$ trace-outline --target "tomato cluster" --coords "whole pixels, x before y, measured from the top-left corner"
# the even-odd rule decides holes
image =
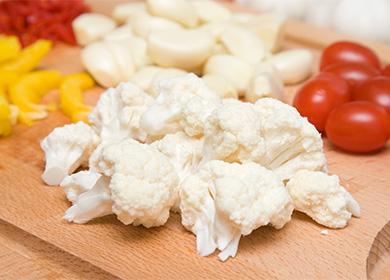
[[[84,12],[88,11],[88,7],[84,4],[82,0],[5,0],[0,2],[0,32],[9,35],[17,35],[23,46],[29,45],[38,39],[48,39],[54,41],[61,41],[70,44],[75,45],[76,43],[71,24],[74,18]]]
[[[370,152],[375,151],[385,146],[390,136],[390,65],[382,70],[380,62],[376,54],[367,47],[351,42],[336,42],[325,49],[322,54],[320,65],[321,73],[302,86],[297,93],[294,100],[294,105],[302,116],[306,116],[319,132],[325,132],[329,140],[335,145],[345,150],[353,152]]]

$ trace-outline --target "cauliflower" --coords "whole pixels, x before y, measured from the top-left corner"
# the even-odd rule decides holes
[[[96,106],[89,117],[91,123],[100,135],[103,141],[109,140],[122,139],[129,137],[142,141],[146,141],[147,135],[139,126],[139,120],[141,115],[143,114],[153,101],[153,99],[139,88],[131,83],[122,83],[115,88],[111,88],[105,91],[101,96]]]
[[[323,150],[321,137],[313,125],[299,115],[296,109],[275,99],[269,98],[263,98],[254,104],[241,102],[236,100],[229,100],[222,103],[208,118],[206,123],[204,153],[207,160],[217,159],[232,162],[247,162],[252,161],[272,170],[284,180],[288,180],[294,173],[301,169],[316,170],[326,170],[326,161]]]
[[[66,125],[62,127],[56,128],[41,142],[41,147],[45,154],[46,165],[42,178],[47,185],[58,185],[69,174],[88,161],[89,156],[99,143],[99,138],[91,127],[82,122],[78,122],[78,123]]]
[[[196,170],[202,158],[203,154],[202,155],[203,140],[201,139],[190,137],[183,132],[178,132],[174,134],[169,134],[160,140],[152,143],[151,145],[168,157],[176,172],[179,178],[179,184],[178,184],[175,192],[176,194],[175,204],[173,208],[174,211],[179,211],[179,207],[180,203],[179,195],[180,183],[192,172]]]
[[[177,132],[183,130],[190,136],[198,136],[203,134],[204,126],[207,117],[216,106],[219,100],[216,94],[208,89],[200,78],[193,74],[187,74],[182,76],[170,79],[160,81],[156,89],[158,95],[156,99],[149,109],[143,114],[140,121],[140,125],[148,134],[158,136]]]
[[[110,178],[105,176],[101,176],[95,183],[90,190],[85,191],[78,196],[77,200],[73,202],[73,206],[72,206],[64,213],[66,214],[62,217],[69,222],[73,222],[78,224],[82,224],[87,222],[95,218],[102,217],[107,215],[112,214],[112,203],[110,191],[109,186]]]
[[[264,98],[259,100],[255,103],[255,107],[258,111],[261,119],[261,135],[264,140],[266,155],[260,159],[256,160],[256,162],[272,170],[284,180],[291,178],[298,170],[327,171],[327,165],[325,156],[323,152],[323,144],[321,136],[313,125],[305,118],[301,117],[298,111],[293,107],[273,98]]]
[[[221,161],[209,161],[197,173],[188,177],[183,183],[181,193],[182,224],[197,235],[197,243],[198,253],[202,255],[212,252],[215,245],[221,252],[218,257],[224,262],[230,256],[235,257],[241,235],[248,235],[258,227],[270,224],[279,230],[290,220],[293,209],[291,200],[280,178],[271,171],[253,162],[241,164],[237,163],[229,163]]]
[[[222,103],[209,117],[206,122],[205,137],[204,152],[206,160],[216,159],[231,162],[237,161],[241,162],[259,159],[265,153],[265,149],[261,133],[261,124],[259,115],[251,103],[246,103],[232,99],[225,99]]]
[[[173,206],[175,198],[175,190],[178,184],[178,179],[173,167],[170,163],[168,158],[157,150],[149,145],[140,143],[132,139],[126,139],[120,141],[103,143],[97,148],[91,161],[93,169],[111,178],[110,182],[106,188],[100,188],[100,195],[109,195],[112,206],[112,212],[117,215],[118,219],[125,224],[143,225],[146,227],[159,226],[164,224],[167,220],[169,216],[169,210]],[[93,189],[81,195],[74,206],[78,207],[77,210],[72,211],[72,216],[68,220],[72,221],[81,220],[77,217],[83,217],[85,214],[83,209],[88,209],[88,205],[84,208],[82,197],[96,194],[96,190]],[[100,196],[97,197],[96,205],[100,205]],[[93,215],[88,215],[89,220],[93,218]],[[89,221],[82,218],[82,222]],[[87,204],[92,202],[86,200]],[[72,206],[67,212],[73,208]]]
[[[348,221],[352,215],[356,217],[360,217],[360,209],[359,205],[347,191],[340,185],[338,176],[334,175],[328,175],[325,173],[317,171],[313,171],[301,170],[292,177],[287,184],[287,189],[293,201],[295,209],[306,214],[318,223],[331,228],[342,228],[346,226]]]
[[[95,185],[96,181],[100,178],[101,174],[91,171],[81,171],[71,175],[66,176],[62,181],[60,185],[65,193],[69,201],[73,203],[78,199],[79,195],[91,189]]]

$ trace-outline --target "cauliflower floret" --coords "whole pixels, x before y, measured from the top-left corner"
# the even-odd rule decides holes
[[[179,195],[180,183],[192,172],[196,170],[202,158],[203,154],[202,155],[203,140],[198,138],[190,137],[183,132],[178,132],[174,134],[169,134],[160,140],[150,144],[170,159],[170,161],[174,168],[179,178],[179,183],[177,186],[175,193],[176,195],[175,204],[172,211],[178,212],[180,203]]]
[[[93,156],[93,169],[109,177],[112,177],[108,188],[112,205],[112,212],[117,215],[118,219],[125,224],[143,225],[146,227],[159,226],[164,224],[167,220],[169,216],[169,211],[175,201],[175,190],[178,184],[178,178],[168,158],[157,150],[149,145],[140,143],[132,139],[126,139],[121,141],[103,143],[98,147]],[[81,210],[83,209],[80,200],[83,195],[82,194],[77,202]],[[77,216],[83,216],[82,211],[77,213]],[[88,218],[94,218],[91,214]]]
[[[207,160],[216,159],[231,162],[256,162],[267,168],[272,170],[284,180],[288,180],[296,171],[304,169],[326,171],[326,159],[324,154],[321,136],[317,131],[314,126],[309,123],[306,118],[301,117],[296,109],[273,98],[263,98],[254,104],[246,103],[236,100],[226,100],[209,116],[206,123],[204,153]]]
[[[287,189],[293,201],[295,209],[306,214],[318,223],[331,228],[341,228],[345,227],[352,215],[356,217],[360,217],[360,206],[346,190],[340,185],[338,175],[328,175],[325,173],[317,171],[313,171],[301,170],[292,177],[287,184]]]
[[[181,204],[182,218],[184,226],[196,234],[201,233],[203,243],[197,244],[198,248],[208,248],[210,252],[213,244],[204,234],[208,233],[214,237],[215,243],[220,251],[219,257],[223,262],[230,256],[235,257],[241,235],[248,235],[258,227],[270,224],[279,230],[290,220],[293,209],[291,200],[280,178],[271,171],[255,163],[229,163],[221,161],[210,161],[203,166],[198,173],[188,177],[183,183],[181,194]]]
[[[111,88],[105,91],[101,96],[96,106],[90,115],[89,118],[93,126],[99,133],[103,141],[116,139],[120,140],[129,137],[142,141],[146,140],[147,136],[146,132],[141,129],[139,125],[140,117],[153,102],[153,98],[131,83],[122,83],[115,88]]]
[[[219,99],[215,93],[208,89],[201,79],[193,74],[188,74],[182,76],[170,79],[162,80],[158,83],[156,90],[158,94],[157,98],[151,106],[142,116],[140,122],[141,128],[145,130],[148,134],[158,136],[177,132],[183,130],[190,136],[197,136],[203,134],[204,126],[207,117],[218,103]]]
[[[100,139],[91,127],[82,122],[78,122],[78,123],[66,125],[62,127],[56,128],[41,142],[41,147],[45,154],[45,159],[46,163],[44,172],[41,178],[49,185],[58,185],[66,176],[70,174],[83,164],[87,163],[90,155],[99,143]]]
[[[101,176],[95,183],[91,189],[81,194],[69,209],[65,212],[64,219],[70,222],[81,224],[85,223],[95,218],[102,217],[107,215],[112,214],[112,203],[110,191],[109,186],[110,178],[105,176]]]
[[[258,110],[261,120],[261,134],[264,141],[266,153],[264,157],[255,160],[256,162],[272,170],[284,180],[288,179],[299,170],[327,171],[326,159],[323,150],[323,143],[320,135],[313,125],[309,123],[307,119],[300,116],[299,112],[293,107],[273,98],[265,98],[258,100],[255,104],[256,110]]]
[[[205,159],[210,160],[214,159],[223,160],[229,162],[239,161],[239,162],[259,160],[265,153],[265,148],[261,133],[261,120],[259,115],[252,103],[246,103],[232,99],[227,99],[208,117],[206,124],[204,149]]]
[[[95,185],[96,181],[100,178],[101,174],[91,171],[81,171],[71,175],[66,176],[62,181],[60,185],[65,193],[69,201],[73,203],[76,201],[81,194],[91,189]]]
[[[214,237],[214,232],[215,214],[216,212],[213,194],[214,192],[213,185],[209,184],[202,176],[204,174],[200,173],[195,175],[191,175],[186,178],[181,185],[180,190],[180,209],[183,227],[192,232],[196,235],[196,241],[197,253],[201,256],[207,256],[214,252],[217,247]]]

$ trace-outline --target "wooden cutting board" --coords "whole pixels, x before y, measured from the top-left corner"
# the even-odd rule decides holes
[[[30,127],[18,125],[11,136],[0,141],[0,219],[14,229],[6,231],[9,236],[18,228],[37,237],[41,247],[59,248],[73,255],[69,257],[79,270],[93,269],[93,274],[82,274],[89,279],[107,279],[117,277],[128,279],[277,279],[363,279],[375,269],[376,259],[367,260],[372,245],[376,237],[381,245],[374,243],[373,252],[379,259],[389,251],[388,243],[381,242],[390,235],[378,233],[390,219],[390,149],[368,155],[354,155],[341,152],[324,140],[330,172],[340,175],[349,190],[359,202],[362,208],[362,218],[352,219],[348,227],[338,230],[330,230],[327,236],[319,234],[324,228],[302,214],[294,213],[292,221],[281,230],[276,230],[270,227],[262,227],[241,240],[237,257],[224,263],[218,261],[216,254],[208,257],[197,257],[195,250],[195,237],[181,226],[179,215],[173,214],[165,226],[148,230],[142,227],[124,226],[112,216],[101,218],[85,225],[68,224],[61,219],[64,211],[70,206],[60,188],[45,186],[40,178],[44,166],[43,155],[38,144],[53,128],[67,123],[67,118],[60,112],[54,112],[46,119]],[[338,38],[339,35],[292,21],[288,28],[286,47],[299,46],[319,47]],[[79,58],[79,49],[59,45],[49,54],[42,65],[43,68],[53,68],[69,73],[82,70]],[[86,102],[94,104],[102,90],[97,88],[86,93]],[[97,1],[95,7],[108,13],[113,2]],[[311,44],[306,42],[309,36],[302,36],[305,27],[315,34]],[[48,249],[48,258],[62,258],[57,249]],[[286,88],[286,101],[290,101],[297,87]],[[58,95],[54,92],[46,99],[55,101]],[[52,273],[31,279],[53,278]],[[0,251],[0,268],[5,266]],[[375,45],[376,49],[387,48],[383,45]],[[319,38],[319,34],[326,34],[326,38]],[[386,61],[388,52],[382,56]],[[91,264],[98,268],[92,269]]]

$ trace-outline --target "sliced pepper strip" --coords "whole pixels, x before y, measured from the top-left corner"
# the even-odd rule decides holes
[[[21,50],[21,45],[17,37],[15,36],[3,36],[5,37],[0,37],[0,63],[4,62],[8,60],[16,58],[19,54]]]
[[[44,70],[27,73],[23,76],[15,83],[10,86],[9,91],[10,101],[20,109],[19,118],[20,122],[31,126],[35,120],[41,119],[47,117],[47,111],[54,110],[56,107],[51,104],[46,105],[42,104],[38,104],[46,93],[56,88],[60,85],[62,79],[61,75],[58,71],[50,70]]]
[[[4,90],[0,88],[0,137],[2,136],[6,136],[10,134],[12,129],[12,125],[16,123],[17,116],[18,112],[18,109],[14,106],[9,104]]]
[[[4,92],[4,95],[10,85],[16,82],[20,75],[18,73],[11,71],[6,71],[0,70],[0,90],[1,88]]]
[[[22,74],[29,72],[33,70],[38,66],[42,59],[50,50],[52,46],[51,41],[45,40],[39,40],[31,45],[23,49],[17,57],[11,61],[0,64],[0,70],[11,71],[16,72]]]
[[[74,73],[76,74],[71,74],[65,77],[60,87],[60,105],[63,112],[70,118],[72,122],[76,122],[81,121],[88,122],[88,115],[93,107],[85,104],[83,100],[82,92],[88,89],[93,87],[95,85],[94,81],[91,76],[86,73]]]

